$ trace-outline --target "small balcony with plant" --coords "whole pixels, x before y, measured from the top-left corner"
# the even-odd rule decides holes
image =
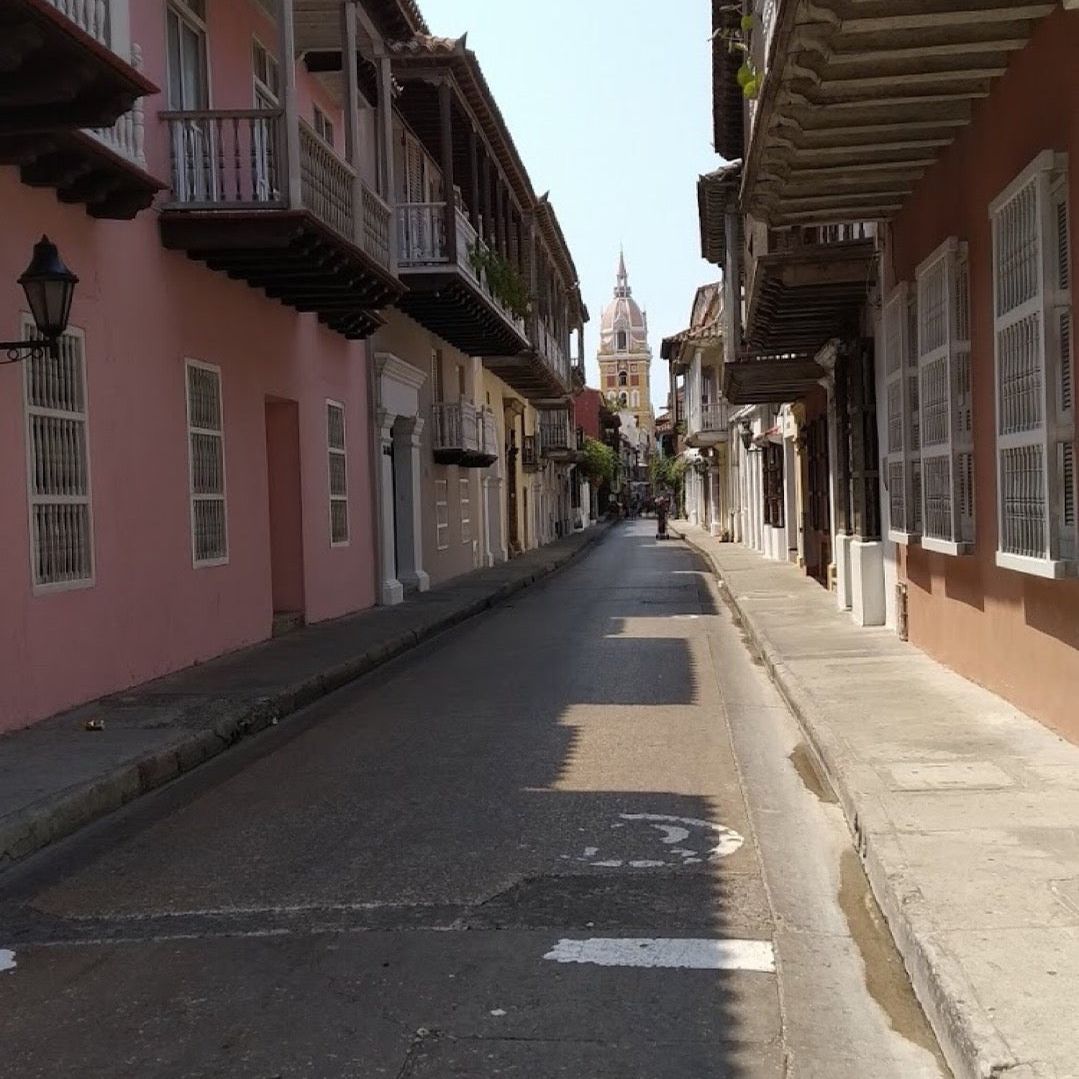
[[[293,0],[278,0],[280,43],[292,41],[295,55],[286,55],[282,45],[258,58],[268,88],[259,107],[212,107],[205,103],[209,90],[193,96],[198,107],[171,108],[162,112],[171,164],[171,190],[159,221],[163,242],[218,271],[242,280],[301,312],[313,312],[325,324],[348,338],[365,338],[383,321],[377,312],[403,294],[392,249],[392,209],[384,196],[388,175],[370,164],[387,156],[377,148],[378,135],[364,141],[359,121],[362,105],[355,69],[363,65],[370,77],[364,96],[388,100],[391,88],[388,61],[362,61],[369,43],[359,38],[353,5],[332,5],[293,19]],[[300,115],[299,77],[307,77],[312,57],[318,58],[323,90],[339,95],[337,119],[344,137],[315,110],[312,124]],[[336,56],[336,73],[321,63],[327,55]],[[341,56],[356,56],[356,63],[342,68]]]
[[[0,76],[0,164],[18,165],[22,181],[29,186],[53,188],[61,202],[84,205],[91,217],[125,219],[148,207],[164,184],[146,170],[144,98],[159,89],[142,74],[141,49],[128,36],[128,0],[10,0],[0,6],[0,34],[4,55]]]

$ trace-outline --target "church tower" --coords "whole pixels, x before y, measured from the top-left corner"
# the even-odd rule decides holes
[[[600,386],[606,400],[615,411],[629,412],[635,415],[641,428],[650,432],[654,431],[654,417],[651,405],[650,386],[650,369],[652,354],[648,342],[647,316],[633,299],[625,264],[624,254],[620,253],[614,297],[603,310],[600,331],[600,342],[597,357],[600,373]]]

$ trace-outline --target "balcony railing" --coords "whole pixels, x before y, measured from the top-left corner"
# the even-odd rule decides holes
[[[115,124],[110,127],[85,129],[87,133],[119,156],[143,169],[146,167],[145,144],[145,109],[143,99],[139,97],[131,110],[119,117]],[[131,64],[137,71],[142,69],[142,54],[139,44],[133,44],[131,48]]]
[[[532,331],[530,337],[534,348],[548,366],[558,374],[564,382],[568,383],[570,375],[567,352],[556,336],[541,317],[534,316],[532,322]]]
[[[567,451],[575,447],[576,439],[571,436],[568,413],[564,410],[553,410],[540,413],[540,438],[543,455],[549,456]]]
[[[815,247],[864,242],[876,238],[876,224],[872,222],[850,222],[809,226],[796,226],[791,228],[769,230],[768,239],[769,253],[782,253],[800,251]]]
[[[107,0],[48,0],[48,2],[89,35],[107,47],[111,47],[111,3]]]
[[[169,125],[172,168],[172,201],[188,208],[283,208],[286,204],[283,186],[283,111],[276,109],[250,109],[246,110],[166,112],[161,115]]]
[[[192,209],[286,209],[284,115],[280,109],[170,111],[162,114],[169,126],[172,161],[173,203]],[[389,264],[390,207],[356,177],[355,172],[301,120],[299,128],[300,157],[299,162],[301,204],[332,230],[363,248],[374,259],[385,267]],[[359,190],[362,204],[354,206],[355,190]]]
[[[398,204],[398,258],[401,269],[419,269],[449,265],[446,241],[445,202],[413,203]],[[477,270],[469,253],[474,249],[487,250],[467,215],[460,207],[455,207],[456,249],[456,264],[488,297],[520,331],[524,331],[524,322],[512,314],[499,297],[494,294],[484,274]]]
[[[690,438],[699,433],[705,432],[709,433],[726,432],[728,427],[728,406],[726,402],[718,402],[703,405],[698,408],[691,410],[687,425],[687,433]]]
[[[435,403],[432,407],[433,435],[432,442],[434,451],[459,451],[465,453],[479,453],[481,446],[481,425],[476,407],[467,400],[449,403]]]

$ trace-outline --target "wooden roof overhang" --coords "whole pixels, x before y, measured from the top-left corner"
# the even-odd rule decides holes
[[[766,353],[814,353],[829,340],[857,330],[868,293],[876,279],[877,261],[874,240],[814,244],[793,250],[761,255],[756,258],[749,290],[744,340],[748,349]]]
[[[815,388],[826,373],[808,353],[773,354],[746,352],[735,361],[723,365],[723,391],[728,401],[735,405],[791,402],[804,397]]]
[[[745,210],[773,225],[889,219],[901,208],[917,181],[971,119],[972,102],[988,96],[992,82],[1003,74],[1013,53],[1025,46],[1036,22],[1054,10],[1055,2],[1031,0],[779,0],[762,86],[749,139],[742,201]]]
[[[19,167],[21,181],[28,186],[55,188],[60,203],[83,204],[91,218],[130,219],[152,204],[155,194],[167,186],[136,163],[121,155],[85,131],[73,130],[0,136],[0,163]]]
[[[480,357],[517,354],[529,346],[527,337],[500,307],[460,265],[447,265],[416,268],[401,267],[398,274],[408,291],[397,301],[396,306],[422,325],[468,355]]]
[[[405,41],[392,43],[389,48],[393,75],[403,88],[397,104],[404,118],[428,148],[438,147],[440,142],[440,119],[437,83],[448,79],[459,107],[466,114],[502,173],[520,210],[531,210],[534,198],[531,182],[502,115],[474,53],[466,47],[466,38],[451,39],[419,34]],[[461,176],[468,174],[470,150],[467,139],[459,139],[454,146],[455,165],[461,165]]]
[[[745,99],[736,77],[744,57],[740,50],[732,50],[725,35],[730,35],[740,30],[741,12],[728,0],[712,0],[712,56],[714,148],[719,155],[731,162],[744,156],[744,129]]]
[[[4,57],[0,69],[0,135],[13,135],[69,129],[109,127],[141,97],[158,92],[158,87],[104,44],[93,38],[47,0],[6,0],[0,7],[0,40]]]
[[[264,290],[266,295],[302,312],[314,312],[325,325],[351,339],[367,337],[384,322],[377,310],[397,301],[405,287],[372,257],[306,210],[278,210],[250,209],[170,211],[167,207],[159,219],[164,247],[183,251],[215,270]]]
[[[742,165],[739,160],[699,177],[697,187],[701,254],[704,259],[718,266],[724,266],[726,262],[726,214],[738,209],[739,192],[742,182]],[[744,224],[743,215],[739,214],[739,227],[740,239],[744,246]]]

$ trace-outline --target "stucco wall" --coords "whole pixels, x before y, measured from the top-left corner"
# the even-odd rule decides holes
[[[128,222],[94,221],[78,206],[59,205],[52,191],[23,186],[15,168],[2,167],[0,178],[5,234],[0,250],[0,337],[17,337],[21,331],[22,297],[15,284],[36,239],[47,232],[79,278],[70,323],[85,333],[95,575],[94,586],[34,596],[31,584],[22,364],[0,368],[0,589],[0,730],[18,727],[52,712],[268,637],[272,616],[269,499],[265,406],[270,396],[298,403],[304,596],[308,622],[331,618],[374,603],[366,349],[255,290],[161,246],[155,208]],[[229,548],[228,565],[195,569],[192,564],[184,358],[221,366]],[[266,20],[249,4],[211,4],[210,43],[214,103],[249,108],[252,100],[250,41],[256,27],[267,46]],[[351,533],[348,546],[330,547],[326,437],[326,398],[345,404]],[[142,46],[147,77],[164,87],[164,5],[132,4],[132,38]],[[146,100],[147,146],[151,171],[167,180],[167,141],[156,115],[165,103],[159,94]]]
[[[1079,717],[1075,693],[1079,683],[1079,581],[1047,581],[995,567],[997,526],[991,242],[988,205],[1044,148],[1069,152],[1073,279],[1079,271],[1079,71],[1079,16],[1058,10],[1041,22],[1031,43],[1015,57],[989,98],[976,105],[972,122],[918,186],[907,207],[895,221],[889,259],[895,279],[913,281],[916,265],[952,234],[969,243],[974,420],[976,551],[971,557],[954,558],[913,548],[899,552],[900,574],[909,584],[910,639],[934,656],[1078,741]]]
[[[374,352],[388,352],[423,371],[427,377],[419,391],[420,414],[424,421],[420,451],[421,467],[421,513],[424,567],[433,585],[475,568],[474,549],[479,550],[481,538],[481,470],[436,464],[432,455],[432,405],[435,400],[435,388],[432,378],[432,353],[436,348],[442,351],[444,390],[447,401],[456,401],[459,391],[458,368],[465,371],[466,397],[482,405],[481,387],[474,381],[472,360],[401,312],[387,312],[387,322],[371,340]],[[436,522],[436,483],[439,479],[447,482],[448,526],[443,549],[438,546]],[[460,489],[461,479],[469,484],[472,539],[466,541],[463,534]]]

